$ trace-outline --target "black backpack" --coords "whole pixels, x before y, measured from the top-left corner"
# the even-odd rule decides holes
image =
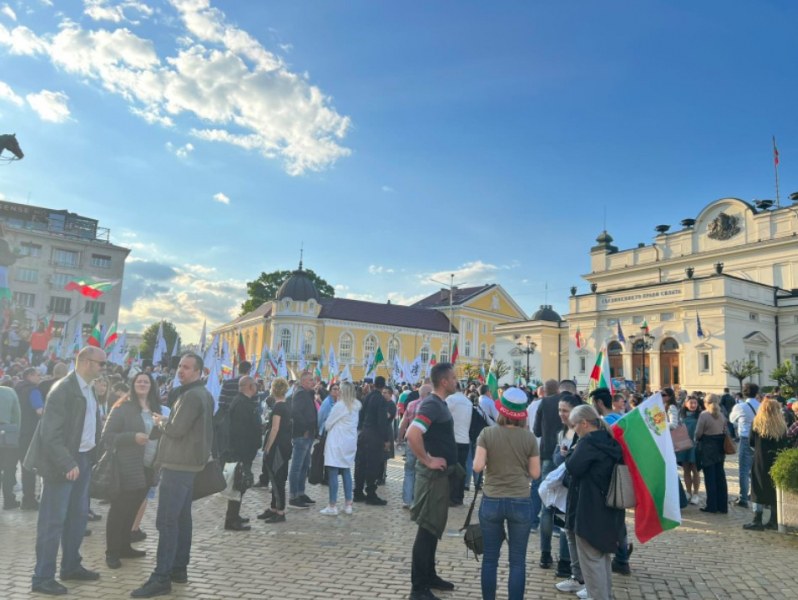
[[[469,431],[469,438],[472,443],[475,443],[482,430],[489,425],[489,424],[482,411],[475,406],[472,406],[472,416]]]

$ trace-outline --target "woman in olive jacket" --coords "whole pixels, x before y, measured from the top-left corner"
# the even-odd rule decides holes
[[[101,439],[102,450],[114,449],[116,453],[115,464],[120,480],[121,493],[111,500],[106,529],[106,562],[109,568],[114,569],[121,567],[120,558],[136,558],[144,556],[146,552],[132,549],[130,539],[131,529],[137,512],[153,482],[153,464],[157,448],[157,441],[149,439],[153,424],[153,413],[161,414],[161,407],[156,386],[151,376],[144,372],[136,374],[132,382],[132,392],[115,403],[106,420]]]

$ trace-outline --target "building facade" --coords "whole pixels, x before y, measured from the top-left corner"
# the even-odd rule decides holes
[[[23,314],[28,326],[35,326],[36,321],[54,316],[56,334],[62,331],[65,324],[80,321],[87,329],[96,308],[101,323],[107,326],[118,319],[125,261],[130,249],[110,243],[110,230],[100,227],[97,220],[66,211],[0,201],[0,221],[3,227],[2,235],[17,258],[8,270],[8,284],[12,294],[12,303],[17,312]],[[96,300],[90,300],[75,291],[65,291],[65,286],[71,281],[85,278],[120,282]]]

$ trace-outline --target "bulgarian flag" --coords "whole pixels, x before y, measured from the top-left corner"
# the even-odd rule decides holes
[[[672,529],[682,524],[679,503],[679,481],[675,454],[661,395],[656,393],[620,419],[612,428],[613,436],[622,447],[625,464],[629,467],[637,502],[635,510],[635,533],[640,542],[644,543],[666,530]]]
[[[650,331],[649,325],[648,325],[646,320],[644,318],[644,320],[641,326],[641,330],[645,333],[643,334],[648,334]]]
[[[575,341],[577,349],[581,349],[583,347],[583,343],[579,326],[577,326],[577,329],[575,335]]]
[[[597,356],[596,362],[592,370],[589,380],[588,386],[591,391],[597,388],[607,388],[611,394],[615,394],[610,375],[610,368],[606,342],[601,348]]]
[[[118,340],[117,326],[115,321],[109,328],[106,334],[104,342],[104,349],[106,350],[110,349]]]
[[[98,298],[118,284],[118,281],[102,281],[90,279],[71,280],[64,288],[67,291],[77,291],[82,295],[94,299]]]
[[[459,353],[457,341],[455,338],[454,343],[452,348],[451,363],[453,366],[456,362],[456,361],[459,356]]]
[[[498,380],[496,375],[495,364],[495,359],[492,359],[490,367],[488,371],[487,378],[487,385],[489,389],[490,394],[494,401],[499,399],[498,384]]]
[[[239,331],[237,352],[237,356],[239,363],[246,361],[246,351],[242,335]]]
[[[91,325],[91,331],[86,342],[89,346],[93,346],[98,348],[102,348],[102,339],[103,337],[99,322],[99,306],[95,304]]]

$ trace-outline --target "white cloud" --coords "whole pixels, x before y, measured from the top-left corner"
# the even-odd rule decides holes
[[[69,119],[70,115],[69,109],[67,105],[68,97],[65,93],[43,90],[36,94],[27,94],[26,99],[29,104],[42,120],[55,123],[61,123]]]
[[[8,102],[14,104],[21,107],[24,103],[23,99],[15,93],[11,87],[6,83],[0,80],[0,100]]]
[[[243,29],[227,24],[225,14],[211,6],[208,0],[171,0],[188,35],[176,36],[181,40],[174,55],[160,57],[152,40],[140,37],[126,28],[108,29],[85,29],[74,21],[62,19],[58,33],[38,35],[23,25],[8,29],[0,24],[0,46],[7,46],[11,54],[26,55],[46,54],[57,67],[86,81],[98,83],[101,87],[124,98],[133,113],[152,124],[173,127],[180,116],[187,119],[191,134],[203,140],[225,143],[260,152],[265,158],[281,160],[287,173],[294,175],[326,169],[352,152],[340,144],[351,125],[350,118],[339,114],[332,106],[331,98],[309,83],[307,75],[292,72],[281,59]],[[98,0],[85,3],[86,10],[117,23],[128,9],[136,8],[140,13],[148,14],[141,3],[131,0],[111,2]]]
[[[376,265],[369,265],[368,270],[369,274],[375,275],[382,274],[390,274],[394,273],[394,269],[382,266]]]
[[[99,21],[103,20],[118,23],[130,20],[126,15],[125,10],[138,12],[142,16],[148,17],[153,15],[153,9],[145,4],[136,0],[124,0],[117,2],[110,0],[84,0],[84,13],[94,20]]]
[[[213,198],[215,201],[223,204],[228,205],[230,204],[230,198],[226,195],[223,193],[219,192],[214,195]]]
[[[398,304],[407,306],[411,305],[420,300],[426,297],[428,294],[424,293],[413,295],[407,295],[401,292],[389,292],[387,296],[390,301],[394,304]]]
[[[443,283],[450,282],[452,273],[454,276],[454,285],[479,285],[491,282],[495,279],[500,271],[510,269],[510,266],[499,266],[487,263],[478,260],[471,262],[466,262],[456,269],[420,275],[421,283],[439,286]]]
[[[17,19],[16,13],[14,11],[8,4],[4,4],[0,9],[0,14],[4,15],[13,21],[16,21]]]
[[[381,188],[382,191],[386,193],[394,193],[396,190],[390,186],[386,185],[383,185]]]
[[[166,145],[167,150],[174,154],[181,159],[186,159],[194,151],[194,147],[191,143],[187,143],[182,146],[174,146],[171,142],[167,142]]]

